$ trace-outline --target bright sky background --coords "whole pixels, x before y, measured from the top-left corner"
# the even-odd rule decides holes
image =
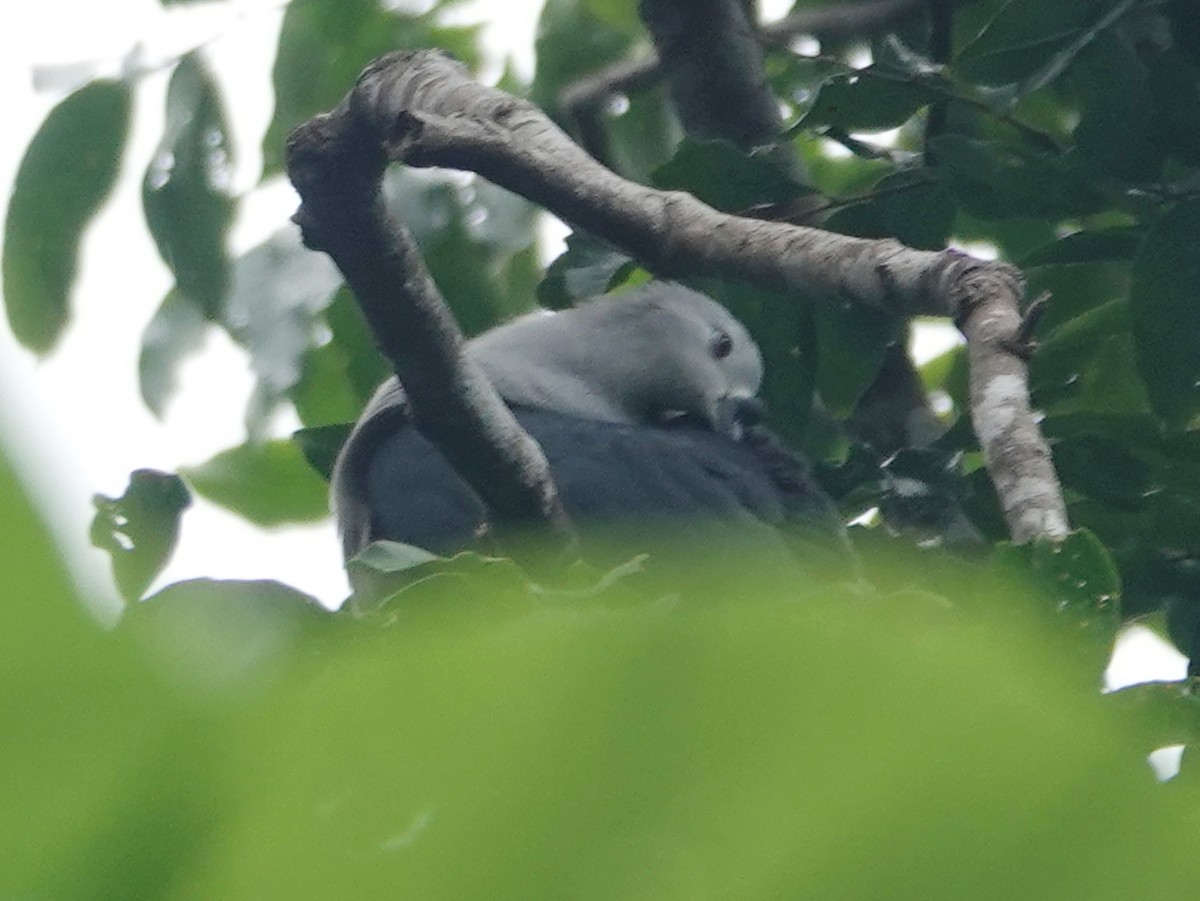
[[[188,364],[164,422],[154,419],[139,401],[136,366],[142,331],[172,282],[145,229],[140,202],[140,178],[160,133],[166,72],[144,78],[133,121],[136,128],[117,190],[88,232],[73,306],[75,318],[59,347],[44,361],[17,345],[6,326],[0,326],[0,436],[69,558],[76,577],[101,604],[115,610],[106,555],[86,543],[94,493],[121,495],[131,471],[145,466],[169,471],[200,462],[244,439],[242,415],[252,382],[245,355],[215,331],[205,352]],[[238,161],[236,188],[248,192],[231,240],[236,253],[250,248],[280,226],[297,205],[286,182],[255,190],[260,164],[258,148],[271,111],[270,66],[281,15],[278,0],[247,0],[229,5],[202,4],[165,13],[157,0],[54,0],[32,4],[8,3],[0,18],[0,105],[5,111],[6,135],[0,145],[0,183],[7,194],[26,144],[59,95],[36,92],[32,67],[103,61],[116,75],[118,62],[141,42],[146,63],[167,60],[205,40],[215,73],[238,99],[229,108]],[[266,532],[198,498],[186,515],[178,552],[159,582],[202,576],[222,578],[275,578],[336,604],[348,591],[332,523]],[[465,5],[458,19],[488,22],[485,40],[497,63],[509,54],[523,74],[531,73],[533,35],[540,3],[479,0]],[[1146,679],[1181,679],[1184,659],[1143,628],[1129,633],[1108,676],[1110,687]],[[927,360],[956,339],[952,330],[923,330],[918,355]],[[762,3],[769,14],[779,15],[791,5],[787,0]],[[296,423],[281,419],[277,433],[288,434]]]

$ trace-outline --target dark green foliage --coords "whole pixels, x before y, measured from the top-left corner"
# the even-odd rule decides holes
[[[161,571],[173,553],[178,539],[181,516],[192,502],[187,488],[178,476],[146,469],[131,473],[128,489],[119,499],[97,494],[94,498],[96,513],[91,526],[91,544],[110,553],[116,585],[126,601],[137,601]]]
[[[225,242],[235,207],[230,186],[232,160],[222,103],[218,90],[197,54],[188,54],[173,72],[168,90],[165,131],[143,181],[143,200],[147,225],[163,259],[175,276],[177,293],[211,319],[221,318],[229,285],[229,264]]]
[[[440,8],[454,5],[446,0],[437,1],[427,13],[411,14],[395,9],[386,9],[376,0],[305,0],[287,5],[274,67],[275,109],[263,142],[265,176],[281,172],[287,133],[312,115],[335,106],[352,86],[360,71],[375,57],[394,50],[441,47],[470,65],[477,57],[474,28],[442,27],[438,22]]]
[[[79,244],[83,231],[114,185],[127,136],[131,100],[129,84],[97,80],[76,91],[53,110],[25,152],[7,211],[3,264],[3,288],[9,325],[17,339],[34,351],[44,354],[54,346],[70,316],[70,292],[76,274]]]

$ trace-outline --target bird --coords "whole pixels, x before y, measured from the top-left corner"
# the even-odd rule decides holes
[[[762,354],[744,326],[714,299],[675,282],[651,281],[634,288],[587,300],[560,312],[535,311],[498,326],[467,342],[466,353],[483,371],[523,428],[542,446],[564,508],[579,533],[584,559],[608,566],[642,553],[652,562],[684,568],[699,555],[718,555],[725,559],[752,553],[804,564],[804,557],[840,558],[847,549],[844,527],[830,498],[814,483],[807,464],[762,424],[763,406],[757,397],[763,378]],[[394,375],[380,384],[344,443],[333,469],[330,495],[347,561],[376,540],[415,545],[440,556],[478,547],[488,517],[485,505],[412,422],[401,382]]]

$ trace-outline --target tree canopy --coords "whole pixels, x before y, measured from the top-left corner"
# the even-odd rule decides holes
[[[148,67],[132,57],[119,78],[87,72],[53,109],[26,150],[6,211],[2,286],[10,331],[32,352],[50,354],[71,326],[80,243],[124,166],[143,172],[144,224],[175,282],[144,329],[138,362],[142,402],[161,415],[204,334],[220,329],[248,355],[256,380],[243,443],[182,472],[134,471],[123,497],[97,497],[91,541],[110,552],[127,615],[113,635],[87,624],[7,467],[5,568],[16,580],[1,642],[12,665],[0,698],[14,713],[0,788],[19,815],[0,818],[10,860],[0,867],[0,894],[234,897],[409,894],[415,897],[1164,897],[1193,887],[1195,776],[1188,762],[1168,786],[1153,783],[1144,755],[1194,740],[1200,725],[1190,680],[1099,694],[1100,678],[1122,624],[1143,621],[1200,660],[1200,23],[1188,0],[877,0],[798,2],[784,19],[760,25],[742,0],[546,0],[530,83],[506,69],[494,89],[480,84],[484,50],[454,1],[294,0],[286,5],[273,65],[274,109],[264,128],[262,185],[298,174],[287,140],[388,73],[371,62],[395,51],[447,50],[458,61],[447,115],[431,76],[390,115],[382,190],[466,336],[540,305],[552,309],[663,274],[713,295],[744,322],[764,352],[768,425],[807,458],[851,529],[865,579],[795,585],[745,559],[736,593],[714,572],[712,597],[662,597],[641,583],[636,562],[605,574],[580,563],[558,582],[539,584],[510,559],[467,554],[445,561],[407,548],[376,548],[350,564],[357,595],[336,615],[280,582],[191,580],[153,589],[196,494],[265,526],[327,517],[327,475],[348,428],[379,381],[399,365],[328,258],[304,247],[293,223],[244,255],[230,253],[230,229],[244,197],[229,189],[233,143],[226,112],[239,90],[213,73],[203,43],[171,60],[162,137],[149,159],[127,159]],[[1008,421],[1021,412],[988,388],[1015,371],[1069,527],[1016,535]],[[1017,300],[1008,337],[980,330],[969,289],[948,306],[912,303],[939,280],[894,260],[1002,274]],[[554,122],[589,155],[600,200],[560,190],[537,142],[517,143],[502,130],[520,117]],[[741,228],[765,241],[827,232],[851,261],[828,277],[817,262],[770,268],[771,243],[724,255],[715,245]],[[686,191],[721,225],[695,236],[685,214],[650,226],[602,207],[615,190],[649,206]],[[951,315],[970,340],[919,367],[906,352],[915,315]],[[579,226],[545,270],[537,254],[542,205]],[[502,138],[495,158],[452,132],[457,125]],[[303,427],[292,436],[271,432],[277,410],[293,408]]]

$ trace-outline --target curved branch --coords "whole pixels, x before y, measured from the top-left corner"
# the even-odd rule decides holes
[[[662,276],[703,275],[739,279],[773,290],[804,294],[831,302],[868,304],[903,316],[928,315],[954,317],[968,339],[971,368],[972,419],[1015,541],[1063,537],[1068,527],[1060,488],[1046,444],[1029,409],[1027,368],[1011,348],[1020,331],[1023,276],[1005,263],[981,261],[955,251],[930,252],[910,249],[895,241],[854,238],[805,227],[744,218],[716,211],[688,194],[655,190],[624,180],[596,162],[531,103],[471,81],[462,67],[440,52],[427,50],[389,54],[369,66],[344,104],[366,133],[386,136],[389,158],[414,166],[437,166],[471,170],[523,196],[641,260],[646,266]]]
[[[295,217],[308,247],[329,253],[354,292],[376,340],[404,386],[410,412],[418,430],[438,448],[487,505],[495,539],[533,569],[539,570],[574,554],[575,539],[540,446],[523,431],[480,369],[466,357],[461,333],[431,277],[412,236],[385,208],[380,185],[388,161],[384,148],[384,130],[374,127],[374,117],[360,115],[356,104],[343,102],[339,107],[300,126],[288,137],[287,171],[303,202]],[[551,546],[510,540],[534,527],[551,535]]]

